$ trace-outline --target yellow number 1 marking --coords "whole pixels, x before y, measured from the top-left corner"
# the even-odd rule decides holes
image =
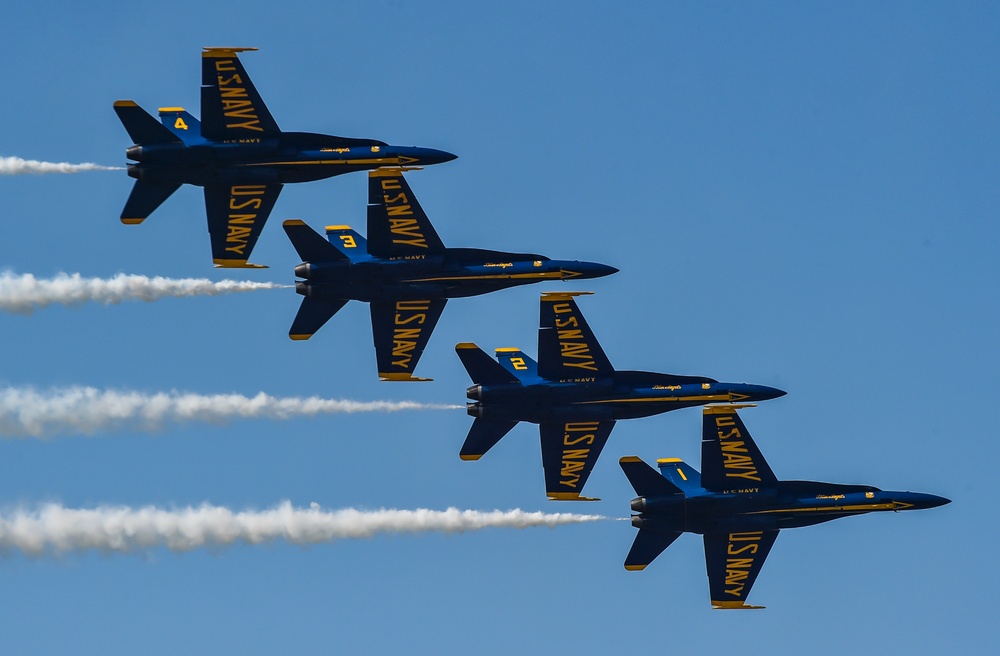
[[[175,122],[174,127],[178,129],[188,130],[188,126],[185,122],[182,117],[178,117]]]

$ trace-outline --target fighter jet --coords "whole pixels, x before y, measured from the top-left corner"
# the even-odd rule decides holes
[[[247,261],[284,184],[318,180],[346,173],[387,166],[430,165],[456,159],[452,153],[426,148],[391,146],[381,141],[297,132],[281,132],[237,57],[239,53],[257,48],[205,48],[202,54],[201,123],[181,107],[164,107],[159,110],[162,125],[130,99],[114,102],[115,111],[135,144],[126,150],[127,158],[137,163],[127,165],[127,174],[137,180],[120,216],[124,224],[139,224],[183,184],[203,186],[214,266],[232,268],[259,267]]]
[[[685,531],[703,534],[712,606],[721,609],[750,609],[763,607],[746,605],[746,599],[780,529],[808,526],[844,517],[872,512],[926,509],[950,503],[948,499],[928,494],[884,491],[872,486],[832,484],[808,481],[778,481],[736,411],[744,405],[704,407],[703,411],[702,474],[676,458],[658,459],[660,473],[633,455],[620,458],[620,465],[639,497],[631,500],[632,525],[640,529],[624,564],[626,570],[642,570]]]
[[[609,275],[618,271],[615,267],[589,262],[553,260],[543,256],[466,248],[445,248],[399,169],[381,169],[369,172],[368,240],[346,225],[326,226],[326,240],[300,220],[285,220],[283,227],[303,262],[295,267],[296,291],[305,297],[288,333],[292,340],[307,340],[351,299],[369,303],[379,376],[387,381],[424,381],[412,374],[448,299],[485,294],[510,287],[550,280],[583,279]]]
[[[722,383],[710,378],[614,369],[577,306],[573,297],[591,292],[547,293],[541,295],[537,363],[517,348],[496,349],[497,362],[473,343],[459,343],[455,349],[475,384],[467,389],[467,413],[476,418],[460,451],[462,460],[478,460],[519,422],[525,421],[539,424],[546,493],[551,500],[595,500],[580,494],[617,420],[649,416],[673,410],[715,402],[738,402],[761,401],[785,395],[784,391],[770,387],[740,383]]]

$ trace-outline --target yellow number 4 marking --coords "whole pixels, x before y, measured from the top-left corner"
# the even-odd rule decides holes
[[[178,117],[174,123],[174,127],[178,129],[188,130],[188,126],[185,122],[182,117]]]
[[[339,236],[343,242],[343,243],[346,248],[356,248],[356,243],[352,235],[348,234],[344,234]]]

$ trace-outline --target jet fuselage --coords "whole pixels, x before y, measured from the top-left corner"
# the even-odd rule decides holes
[[[221,142],[202,139],[196,142],[143,145],[134,145],[126,150],[127,157],[137,163],[128,165],[128,175],[136,179],[154,183],[190,184],[198,186],[221,184],[267,184],[309,182],[347,173],[384,167],[432,165],[453,160],[457,156],[444,151],[427,148],[392,146],[380,141],[364,139],[351,139],[311,133],[283,133],[277,138],[252,138]]]
[[[721,383],[710,378],[690,376],[675,376],[639,371],[615,371],[611,377],[588,376],[588,372],[582,369],[578,378],[550,381],[540,379],[536,382],[525,381],[515,384],[475,385],[467,389],[467,397],[474,402],[466,404],[470,416],[507,421],[523,421],[541,423],[566,419],[603,421],[646,417],[682,408],[722,402],[756,402],[784,396],[784,391],[766,386],[740,383]]]
[[[633,527],[661,532],[692,532],[700,534],[719,532],[775,530],[808,526],[849,516],[881,511],[894,511],[932,508],[949,503],[948,499],[930,494],[896,491],[884,491],[870,486],[842,485],[805,481],[780,481],[776,489],[761,489],[753,480],[747,480],[734,490],[717,493],[706,491],[686,497],[680,494],[661,497],[639,497],[631,501],[632,510],[641,513],[632,517]]]
[[[455,248],[438,255],[417,255],[394,258],[369,258],[356,261],[332,261],[303,263],[295,268],[295,275],[305,280],[295,282],[298,294],[320,300],[348,299],[369,302],[381,300],[442,299],[475,296],[507,288],[546,280],[581,279],[610,275],[618,270],[613,267],[591,262],[552,260],[540,255],[508,253],[477,249]]]

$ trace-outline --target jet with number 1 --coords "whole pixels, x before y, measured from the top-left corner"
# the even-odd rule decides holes
[[[381,141],[309,133],[281,131],[251,81],[237,55],[257,48],[205,48],[202,57],[201,123],[181,107],[166,107],[158,110],[162,124],[129,99],[114,102],[115,111],[135,144],[125,151],[131,161],[126,173],[137,180],[122,212],[121,221],[126,224],[139,224],[184,183],[204,187],[213,260],[216,267],[233,268],[260,267],[247,261],[284,184],[318,180],[350,172],[374,169],[385,166],[422,166],[450,161],[457,157],[449,152],[425,148],[392,146]]]
[[[841,518],[870,512],[927,509],[950,503],[946,498],[923,493],[884,491],[872,486],[777,480],[736,411],[742,406],[707,406],[703,411],[702,468],[701,474],[677,458],[659,459],[659,473],[635,456],[621,457],[620,464],[638,496],[631,501],[632,525],[640,529],[623,566],[630,571],[642,570],[684,532],[702,533],[712,606],[722,609],[762,608],[745,602],[780,529],[809,526]]]
[[[682,408],[721,402],[754,402],[783,396],[786,392],[772,387],[741,383],[721,383],[711,378],[636,371],[615,371],[573,299],[582,292],[546,293],[541,296],[537,363],[517,348],[496,349],[499,363],[472,343],[460,343],[455,347],[474,384],[467,389],[467,413],[476,418],[459,453],[462,460],[478,460],[521,420],[539,424],[543,467],[547,497],[554,500],[593,500],[580,494],[617,420],[650,416]]]
[[[594,278],[616,273],[617,268],[593,262],[552,260],[541,255],[466,248],[446,248],[409,187],[401,169],[386,168],[369,172],[369,201],[367,221],[367,240],[347,225],[326,226],[326,240],[299,219],[285,220],[283,227],[303,262],[295,268],[297,292],[305,297],[288,333],[292,340],[307,340],[351,299],[369,303],[379,377],[391,381],[414,381],[429,380],[415,377],[413,371],[449,298],[476,296],[511,287],[545,281]]]

